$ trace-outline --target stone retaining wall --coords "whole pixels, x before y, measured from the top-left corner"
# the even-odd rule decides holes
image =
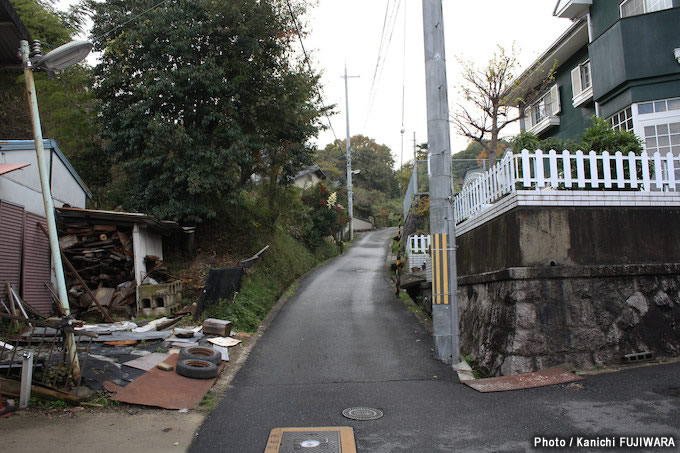
[[[473,362],[486,375],[505,375],[536,370],[567,362],[582,369],[619,362],[624,354],[652,351],[659,355],[680,355],[680,264],[651,264],[604,266],[516,268],[459,278],[458,296],[462,355],[471,354]]]

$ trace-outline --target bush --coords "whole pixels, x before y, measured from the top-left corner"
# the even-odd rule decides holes
[[[632,131],[616,130],[612,129],[608,121],[602,118],[593,117],[593,125],[584,131],[580,147],[585,153],[592,150],[599,154],[605,151],[609,151],[611,155],[618,151],[625,155],[632,151],[638,155],[642,153],[642,145],[641,141]]]
[[[559,152],[565,150],[573,151],[581,150],[586,154],[592,150],[599,154],[607,150],[611,155],[618,151],[627,154],[631,151],[639,155],[642,150],[642,145],[640,140],[632,131],[615,130],[611,128],[609,123],[606,119],[592,116],[592,126],[586,129],[583,134],[580,142],[550,137],[542,140],[533,133],[524,131],[519,134],[511,140],[512,152],[519,153],[524,149],[531,151],[539,149],[543,151],[555,150]]]
[[[321,182],[303,191],[301,198],[303,204],[309,208],[309,214],[311,218],[312,224],[311,228],[307,231],[306,243],[313,249],[319,247],[326,236],[334,236],[342,230],[349,220],[349,217],[346,210],[337,204],[337,194],[329,192],[327,188]]]

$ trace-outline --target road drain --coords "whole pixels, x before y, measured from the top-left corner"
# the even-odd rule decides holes
[[[362,421],[375,420],[380,418],[383,416],[383,412],[377,409],[364,407],[352,407],[354,408],[349,408],[342,411],[342,415],[347,418],[350,419]]]

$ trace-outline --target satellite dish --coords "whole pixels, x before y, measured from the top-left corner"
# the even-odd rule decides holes
[[[36,68],[44,69],[48,71],[58,71],[78,63],[87,57],[93,46],[90,41],[83,40],[79,41],[73,41],[58,47],[45,55],[38,60],[36,64]]]

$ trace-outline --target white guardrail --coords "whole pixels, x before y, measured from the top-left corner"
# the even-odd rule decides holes
[[[638,155],[632,152],[625,156],[620,151],[612,155],[605,151],[600,155],[591,150],[587,155],[580,151],[572,153],[566,150],[560,153],[553,150],[546,153],[540,150],[533,152],[524,149],[519,155],[507,153],[504,158],[477,179],[466,185],[460,193],[456,195],[454,202],[456,225],[474,216],[505,195],[519,189],[540,191],[548,188],[556,190],[597,190],[676,191],[680,190],[680,156],[675,156],[670,152],[662,156],[658,151],[649,156],[645,151]]]

